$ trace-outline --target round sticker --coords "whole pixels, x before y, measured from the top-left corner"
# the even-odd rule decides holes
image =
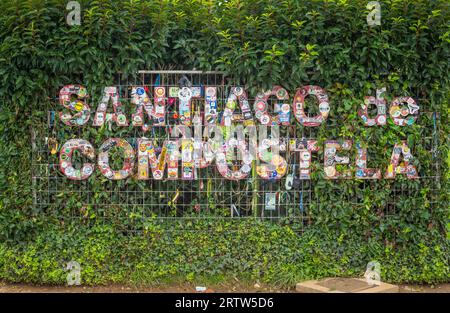
[[[117,118],[120,123],[124,123],[126,119],[125,115],[121,114],[119,114]]]
[[[281,108],[281,111],[284,113],[288,113],[290,110],[290,105],[288,104],[283,104]]]
[[[192,96],[192,92],[190,88],[186,87],[184,87],[179,90],[178,95],[179,99],[184,101],[188,101],[190,100]]]
[[[395,117],[399,117],[401,115],[401,111],[399,106],[398,106],[395,105],[390,108],[390,115],[395,118]]]
[[[243,88],[239,87],[235,87],[234,92],[236,96],[241,96],[243,93]]]
[[[265,114],[261,116],[260,120],[263,125],[265,125],[269,123],[270,121],[270,117],[267,115]]]
[[[409,146],[408,148],[405,144],[402,148],[402,152],[405,154],[409,154],[410,152]]]
[[[211,97],[215,95],[216,93],[215,88],[213,87],[208,87],[206,90],[206,95]]]
[[[319,104],[319,108],[320,112],[324,113],[329,112],[330,108],[328,103],[327,102],[323,102]]]
[[[73,178],[75,170],[73,167],[67,167],[64,172],[66,176],[70,179],[76,179],[74,176]]]
[[[93,170],[92,166],[87,166],[83,168],[83,174],[86,175],[90,175],[93,171]]]
[[[380,124],[385,124],[386,122],[386,117],[383,115],[381,115],[377,117],[377,123]]]
[[[79,101],[75,103],[75,110],[77,111],[81,111],[83,108],[84,104],[81,102]]]
[[[409,109],[405,107],[404,106],[401,110],[401,115],[403,116],[407,116],[409,113]]]
[[[276,94],[277,98],[281,100],[282,100],[283,98],[284,100],[287,95],[287,93],[285,89],[283,88],[281,88],[277,90]]]
[[[325,160],[325,164],[326,166],[330,166],[334,164],[334,159],[332,158],[326,158]]]
[[[328,147],[327,149],[326,147],[325,154],[329,156],[330,154],[331,156],[334,155],[336,152],[336,148],[334,147]]]
[[[255,103],[255,106],[256,110],[263,111],[266,109],[266,105],[264,101],[259,101]]]
[[[324,170],[326,174],[326,176],[330,177],[334,177],[336,173],[336,172],[335,168],[331,166],[328,166],[324,168]]]
[[[159,87],[155,89],[155,92],[158,97],[162,97],[165,93],[165,89],[161,87]]]
[[[226,107],[232,110],[234,110],[236,106],[236,103],[233,99],[232,101],[228,101],[226,106],[228,106]],[[226,112],[230,115],[233,113],[230,112]]]
[[[310,152],[306,151],[302,152],[301,151],[300,158],[303,160],[309,160],[311,156]]]

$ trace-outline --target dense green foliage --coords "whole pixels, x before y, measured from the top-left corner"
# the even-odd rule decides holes
[[[93,284],[113,282],[154,284],[178,279],[192,281],[236,278],[288,285],[302,279],[330,276],[362,275],[368,261],[377,260],[382,264],[382,279],[395,282],[449,282],[449,244],[446,238],[446,225],[448,221],[448,120],[450,52],[450,8],[448,0],[382,0],[382,26],[370,28],[367,24],[366,0],[320,0],[298,1],[254,0],[207,1],[196,0],[114,1],[110,0],[82,1],[82,26],[68,26],[65,22],[65,1],[2,0],[0,7],[0,280],[63,284],[66,278],[65,263],[73,259],[81,262],[83,283]],[[101,88],[112,83],[117,71],[129,76],[141,69],[168,69],[222,70],[238,84],[245,84],[253,96],[257,90],[279,83],[292,92],[301,85],[314,84],[327,88],[331,100],[330,127],[319,127],[315,134],[319,141],[335,138],[361,140],[369,144],[369,167],[386,168],[394,143],[408,139],[422,180],[412,181],[399,177],[394,181],[382,180],[368,184],[355,180],[335,182],[322,180],[321,163],[315,166],[314,188],[320,199],[309,212],[312,222],[302,234],[295,233],[290,226],[253,220],[223,220],[169,223],[129,218],[116,224],[113,210],[109,219],[99,219],[95,213],[65,220],[64,216],[80,208],[76,196],[66,199],[67,207],[56,214],[41,211],[33,207],[31,169],[31,129],[38,129],[57,90],[70,82],[84,84],[94,98],[101,96]],[[390,122],[384,127],[364,128],[356,113],[363,96],[373,94],[378,86],[388,86],[387,98],[410,95],[420,100],[421,114],[417,123],[411,127],[399,127]],[[123,223],[130,223],[143,232],[122,233]],[[110,133],[88,129],[102,142]],[[397,196],[393,205],[393,189],[413,190]],[[96,183],[101,202],[101,181]],[[440,112],[434,122],[432,112]]]

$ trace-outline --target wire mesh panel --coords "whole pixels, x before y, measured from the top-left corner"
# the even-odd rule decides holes
[[[121,180],[109,180],[98,169],[86,180],[70,180],[61,173],[58,157],[62,144],[73,138],[85,139],[92,144],[98,156],[98,148],[109,138],[123,138],[138,152],[138,138],[145,138],[152,141],[157,157],[164,153],[164,142],[170,139],[175,126],[180,124],[180,100],[177,92],[187,83],[191,88],[198,87],[199,95],[191,100],[190,117],[200,117],[205,128],[205,86],[217,87],[217,112],[221,120],[232,86],[224,75],[218,72],[178,71],[141,71],[134,79],[125,79],[119,75],[112,86],[117,87],[119,98],[128,119],[129,125],[121,128],[113,120],[99,127],[92,126],[92,118],[103,94],[102,88],[89,89],[90,97],[87,101],[91,108],[91,118],[85,126],[71,127],[62,123],[58,113],[66,111],[59,103],[57,91],[40,123],[36,125],[33,146],[33,194],[35,210],[62,220],[70,218],[96,219],[119,222],[125,231],[138,231],[142,226],[142,221],[149,219],[172,222],[203,219],[229,219],[248,218],[280,221],[294,225],[301,231],[309,224],[321,217],[318,211],[331,209],[336,204],[336,211],[343,202],[356,208],[367,206],[371,190],[386,190],[384,202],[370,204],[379,210],[380,218],[396,214],[396,205],[419,197],[425,185],[430,191],[427,204],[431,210],[437,202],[436,196],[440,187],[438,167],[421,171],[421,177],[415,181],[407,181],[403,179],[366,181],[362,180],[357,184],[348,185],[343,181],[326,182],[319,176],[313,176],[311,180],[298,179],[300,161],[299,152],[289,150],[289,143],[296,140],[312,140],[320,137],[320,130],[314,127],[302,127],[291,117],[291,124],[280,126],[280,137],[287,147],[281,154],[288,164],[287,172],[282,179],[261,179],[255,169],[257,162],[253,162],[253,169],[246,178],[238,181],[226,179],[219,172],[214,161],[207,167],[194,169],[195,175],[193,180],[169,179],[165,174],[162,180],[139,180],[136,176],[136,163],[133,172],[133,177]],[[164,87],[166,91],[165,126],[149,125],[148,129],[132,126],[131,117],[136,108],[131,100],[134,86],[143,87],[150,97],[151,103],[155,102],[155,88]],[[430,151],[430,157],[434,157],[436,125],[424,129],[420,144]],[[111,168],[118,170],[122,168],[124,161],[123,152],[110,150],[109,160]],[[312,171],[319,172],[323,165],[323,152],[312,153]],[[84,162],[93,162],[75,150],[72,159],[74,167],[79,170]],[[268,99],[268,110],[270,114],[276,113],[273,108],[277,100],[272,97]],[[340,119],[327,119],[325,127],[337,127]],[[423,118],[431,121],[436,118],[434,112],[422,112]],[[240,162],[235,160],[227,163],[230,168],[239,168]],[[293,179],[292,186],[288,186],[286,180],[291,175]],[[178,172],[182,173],[181,162],[178,162]],[[249,99],[252,108],[255,99]],[[111,103],[107,112],[113,112]],[[330,201],[323,200],[328,194]],[[341,201],[335,201],[337,196]]]

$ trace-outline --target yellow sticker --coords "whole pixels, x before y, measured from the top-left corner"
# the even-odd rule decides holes
[[[83,108],[83,103],[81,102],[76,102],[75,106],[75,110],[77,111],[81,111]]]
[[[277,173],[281,175],[285,173],[286,171],[286,167],[282,166],[276,168]]]
[[[393,164],[390,164],[388,167],[388,171],[389,173],[393,173]]]
[[[390,108],[390,115],[394,117],[396,117],[400,116],[401,112],[401,110],[399,106],[398,106],[395,105]]]

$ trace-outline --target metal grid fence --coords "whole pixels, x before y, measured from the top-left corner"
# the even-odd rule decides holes
[[[110,181],[97,170],[89,179],[82,181],[70,181],[59,171],[58,154],[51,154],[48,145],[49,138],[55,138],[60,148],[67,139],[78,138],[90,141],[96,150],[109,137],[125,138],[136,150],[136,139],[144,136],[155,140],[160,148],[174,126],[180,123],[175,117],[178,107],[178,101],[166,108],[166,126],[156,126],[144,133],[140,127],[117,127],[114,123],[100,132],[92,124],[92,119],[85,127],[68,127],[59,120],[57,113],[63,108],[58,105],[57,92],[40,124],[36,126],[32,160],[34,206],[36,210],[59,219],[79,218],[127,221],[124,231],[135,231],[134,221],[152,217],[160,221],[177,220],[256,218],[268,220],[278,220],[295,225],[301,231],[312,222],[311,213],[312,209],[320,210],[321,206],[317,192],[324,192],[316,188],[318,180],[299,180],[297,185],[289,191],[285,187],[285,179],[266,181],[251,175],[243,181],[230,181],[222,177],[213,163],[207,168],[198,170],[198,178],[192,181],[178,180],[155,180],[141,181],[131,178],[121,181]],[[437,159],[434,171],[425,171],[414,185],[403,180],[387,181],[362,181],[352,190],[346,190],[343,182],[336,180],[327,192],[356,208],[363,205],[363,191],[381,188],[390,188],[382,210],[384,216],[396,215],[396,203],[420,196],[419,192],[424,185],[431,189],[430,210],[436,205],[439,187],[439,170]],[[181,77],[187,77],[192,86],[217,86],[218,113],[223,112],[231,85],[223,74],[218,72],[178,71],[141,71],[134,80],[124,79],[118,74],[114,86],[118,87],[121,102],[127,112],[132,112],[131,98],[131,86],[147,86],[152,101],[153,86],[178,87]],[[290,139],[316,139],[318,130],[314,127],[300,127],[291,117],[291,126],[280,126],[282,138]],[[437,127],[435,123],[421,139],[420,144],[426,147],[431,157],[435,157]],[[299,169],[299,153],[284,153],[283,157],[288,161],[288,173]],[[89,90],[91,111],[95,110],[103,91]],[[275,210],[268,210],[265,201],[267,193],[276,198]],[[321,168],[323,160],[314,152],[311,162]],[[421,114],[429,119],[435,119],[435,113],[421,110]],[[193,102],[193,106],[203,110],[203,98]],[[339,121],[328,118],[326,127],[335,127]],[[75,167],[81,165],[83,157],[74,157]],[[273,109],[273,104],[269,99],[269,111]],[[253,102],[249,97],[251,108]]]

